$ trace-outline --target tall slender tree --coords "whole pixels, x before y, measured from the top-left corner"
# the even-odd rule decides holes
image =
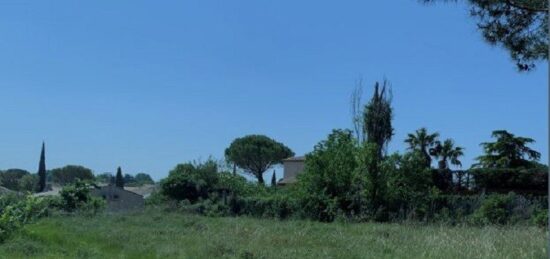
[[[42,192],[45,191],[46,187],[46,172],[45,153],[45,142],[43,142],[42,145],[41,153],[40,158],[38,172],[39,177],[38,188],[38,192]]]
[[[273,174],[271,180],[271,186],[274,187],[277,185],[275,170],[274,169]]]
[[[429,151],[435,145],[439,135],[437,132],[429,134],[426,128],[421,128],[417,130],[413,133],[409,133],[407,138],[404,142],[408,144],[408,149],[414,151],[418,151],[422,153],[426,162],[426,167],[431,167],[431,159]]]
[[[122,173],[121,167],[118,167],[117,170],[115,181],[115,186],[121,188],[125,187],[124,186],[124,179]]]
[[[379,82],[376,82],[373,96],[369,102],[365,107],[363,117],[364,122],[363,125],[363,131],[367,142],[376,144],[378,157],[381,160],[388,144],[394,134],[394,130],[392,126],[393,110],[391,106],[391,90],[389,89],[390,85],[388,81],[384,80],[381,89]]]

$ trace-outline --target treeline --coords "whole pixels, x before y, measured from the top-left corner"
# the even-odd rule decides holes
[[[181,209],[209,215],[246,215],[283,218],[296,217],[329,222],[339,219],[358,221],[443,221],[452,223],[485,224],[504,224],[522,222],[545,224],[547,205],[540,193],[529,193],[515,194],[515,190],[529,191],[535,188],[547,188],[547,166],[538,163],[540,153],[528,147],[534,139],[518,136],[503,130],[493,131],[494,142],[481,143],[485,153],[476,158],[477,163],[468,171],[453,171],[453,167],[460,170],[465,150],[449,138],[441,140],[439,133],[430,133],[427,129],[422,128],[408,135],[404,141],[408,146],[406,152],[389,154],[386,148],[394,136],[392,99],[389,82],[375,83],[373,94],[368,103],[362,105],[356,91],[352,98],[354,130],[342,129],[334,130],[327,138],[317,144],[312,152],[306,155],[304,172],[298,175],[296,184],[283,187],[265,187],[263,175],[272,166],[295,154],[288,147],[268,137],[260,135],[251,135],[236,139],[225,151],[226,161],[233,166],[233,170],[220,170],[215,162],[181,164],[174,168],[166,179],[161,181],[161,192],[153,196],[149,203],[166,204]],[[237,169],[256,177],[258,184],[250,183],[236,173]]]
[[[115,177],[110,173],[103,173],[96,176],[91,169],[77,165],[68,165],[66,166],[46,171],[46,183],[63,186],[75,183],[78,180],[90,182],[94,182],[100,184],[105,184],[114,183]],[[34,174],[22,169],[10,169],[6,170],[0,170],[0,185],[13,191],[26,192],[39,192],[39,178],[38,174]],[[148,184],[154,184],[154,182],[150,175],[143,173],[139,173],[134,176],[130,174],[124,174],[122,181],[127,186],[140,186]]]

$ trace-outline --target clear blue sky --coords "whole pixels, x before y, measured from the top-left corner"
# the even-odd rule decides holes
[[[493,129],[506,129],[519,135],[532,137],[538,141],[533,147],[543,153],[543,162],[547,163],[547,64],[541,64],[535,72],[520,74],[504,50],[486,45],[464,5],[457,4],[425,6],[414,0],[384,1],[277,1],[259,0],[237,1],[3,1],[0,5],[0,168],[23,168],[36,173],[42,139],[47,142],[47,164],[49,168],[72,164],[84,165],[99,173],[113,170],[120,165],[126,173],[146,172],[159,179],[178,163],[210,156],[223,159],[223,151],[234,138],[253,133],[265,134],[286,144],[298,154],[307,153],[333,129],[350,127],[349,96],[357,79],[362,78],[366,84],[366,96],[370,96],[373,82],[387,77],[393,85],[396,132],[389,151],[404,151],[403,140],[407,133],[421,127],[439,131],[443,138],[451,137],[467,149],[464,161],[467,168],[481,151],[480,142],[489,140]]]

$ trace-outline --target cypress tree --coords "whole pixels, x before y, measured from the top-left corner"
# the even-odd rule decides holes
[[[277,183],[276,180],[275,170],[274,169],[271,181],[271,186],[274,187],[275,187]]]
[[[38,188],[38,192],[42,192],[45,191],[46,187],[46,173],[45,154],[45,144],[43,141],[40,158],[38,171],[39,179]]]
[[[116,187],[123,188],[124,186],[124,179],[122,174],[121,167],[118,167],[116,175],[115,182]]]

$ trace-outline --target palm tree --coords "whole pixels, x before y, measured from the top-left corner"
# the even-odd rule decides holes
[[[449,169],[449,163],[456,166],[461,167],[462,164],[458,157],[464,156],[463,147],[455,146],[453,139],[447,139],[442,143],[436,140],[435,148],[431,149],[431,153],[435,158],[439,160],[438,163],[438,168],[442,170]]]
[[[492,132],[492,137],[498,139],[494,142],[488,142],[480,144],[484,150],[485,154],[476,158],[479,162],[473,166],[478,167],[507,167],[514,168],[533,165],[532,164],[540,159],[541,154],[536,151],[526,146],[535,142],[533,139],[524,137],[516,137],[515,135],[504,130],[497,130]]]
[[[418,151],[422,153],[425,158],[427,167],[431,167],[431,157],[429,151],[430,148],[434,146],[440,134],[436,132],[432,134],[429,134],[426,128],[421,128],[416,130],[414,134],[410,133],[405,141],[409,146],[408,148],[409,150]]]

